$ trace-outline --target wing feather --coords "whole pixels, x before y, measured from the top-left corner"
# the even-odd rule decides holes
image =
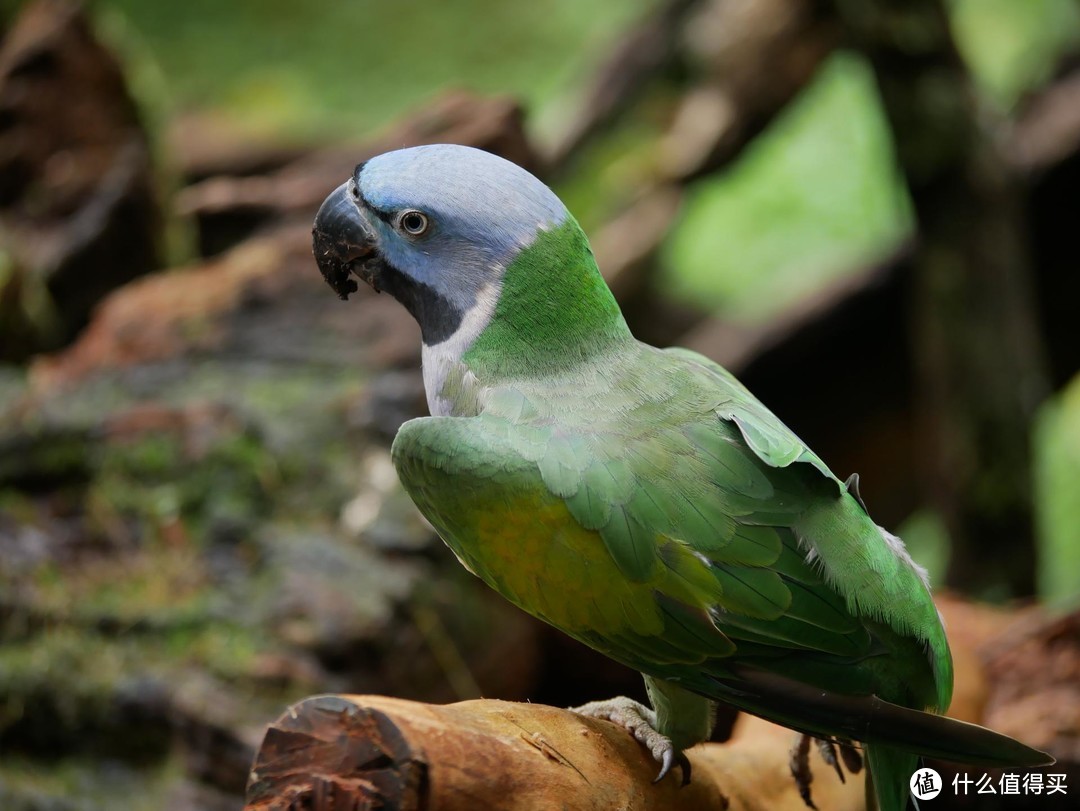
[[[722,678],[730,656],[751,657],[756,666],[790,675],[802,668],[842,690],[843,673],[852,670],[851,687],[859,690],[879,677],[873,659],[895,635],[875,625],[886,613],[860,614],[861,605],[840,593],[819,560],[821,538],[805,531],[804,516],[830,510],[829,504],[851,498],[842,484],[806,446],[723,369],[686,350],[655,351],[668,363],[685,363],[685,373],[667,390],[643,399],[612,402],[594,414],[565,413],[536,391],[500,390],[492,394],[493,412],[465,418],[424,418],[404,425],[392,449],[401,479],[422,510],[466,564],[518,604],[627,664],[662,677],[694,681],[685,664]],[[484,519],[457,520],[454,513],[514,515],[514,527],[526,520],[517,504],[527,504],[537,521],[521,531],[529,550],[506,549],[508,530],[496,526],[495,541],[475,529]],[[544,552],[547,537],[566,522],[574,527],[558,536],[573,547],[573,556]],[[580,592],[563,600],[562,588],[571,581]],[[865,530],[861,527],[846,529],[846,538]],[[581,608],[561,606],[575,598]]]

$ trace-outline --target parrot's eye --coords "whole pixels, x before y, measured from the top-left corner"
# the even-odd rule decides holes
[[[399,219],[399,227],[408,234],[414,236],[422,234],[428,229],[429,223],[428,217],[419,211],[411,210],[403,213]]]

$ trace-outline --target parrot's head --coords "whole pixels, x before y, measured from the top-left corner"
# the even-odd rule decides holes
[[[570,216],[552,191],[523,168],[482,150],[456,145],[430,145],[385,153],[358,165],[351,178],[330,194],[319,210],[313,228],[314,253],[322,275],[342,299],[358,288],[353,275],[371,285],[376,291],[385,290],[404,304],[419,322],[425,346],[439,344],[457,333],[464,322],[489,319],[499,295],[502,277],[508,265],[543,232],[557,227]]]

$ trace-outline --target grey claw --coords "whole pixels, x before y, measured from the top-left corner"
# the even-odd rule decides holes
[[[664,750],[662,757],[662,763],[660,771],[656,778],[652,782],[655,784],[660,782],[670,771],[676,760],[673,748],[669,748]]]
[[[691,765],[689,760],[683,752],[675,753],[673,749],[668,749],[663,752],[661,770],[652,783],[659,783],[670,771],[674,764],[678,764],[682,772],[682,779],[679,787],[686,787],[691,781]]]

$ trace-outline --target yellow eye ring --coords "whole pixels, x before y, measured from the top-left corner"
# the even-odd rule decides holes
[[[412,236],[419,236],[429,228],[429,218],[420,211],[410,210],[402,213],[399,219],[399,227],[406,233]]]

